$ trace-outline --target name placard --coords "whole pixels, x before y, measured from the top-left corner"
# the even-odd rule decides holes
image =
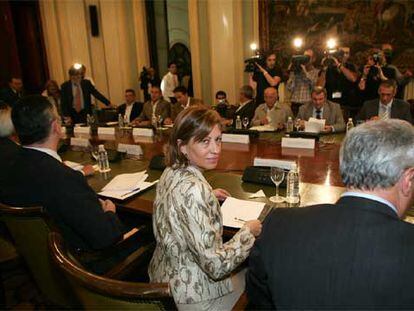
[[[295,138],[291,138],[283,137],[282,140],[281,145],[283,149],[284,147],[291,148],[295,148],[310,149],[314,149],[315,147],[315,139]]]
[[[249,135],[233,134],[222,134],[222,142],[237,143],[245,144],[249,144]]]
[[[115,128],[111,127],[98,127],[98,135],[104,135],[102,134],[110,135],[114,135],[115,133]]]
[[[118,152],[122,152],[126,153],[130,155],[139,156],[143,155],[143,151],[141,147],[142,146],[136,145],[119,143],[117,148]]]
[[[74,127],[74,133],[77,134],[89,134],[90,132],[90,127]]]
[[[89,140],[84,138],[72,137],[70,141],[71,146],[85,147],[85,148],[89,147]]]
[[[290,170],[293,168],[293,164],[297,164],[296,163],[295,161],[282,160],[276,159],[268,159],[255,157],[254,160],[254,166],[255,166],[276,167],[288,170]]]
[[[133,131],[133,136],[141,136],[150,137],[154,136],[154,133],[152,129],[148,128],[134,128]]]

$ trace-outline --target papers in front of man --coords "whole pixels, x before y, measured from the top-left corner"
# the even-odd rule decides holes
[[[122,174],[118,175],[111,180],[102,190],[99,195],[107,197],[114,198],[120,200],[124,200],[150,187],[155,184],[158,180],[151,182],[146,181],[148,175],[145,170],[141,172],[134,173],[128,174]]]
[[[222,205],[221,208],[223,219],[223,225],[228,227],[241,228],[246,221],[258,219],[265,205],[265,202],[259,202],[242,200],[231,197],[227,197],[227,198]]]
[[[82,164],[75,162],[69,161],[65,160],[67,161],[64,161],[64,164],[72,169],[77,171],[81,171],[82,170],[84,166]]]
[[[305,121],[305,132],[319,133],[324,130],[326,120],[324,119],[317,119],[312,117],[307,121]]]
[[[250,130],[255,130],[259,132],[272,132],[276,131],[276,128],[268,124],[267,125],[257,126],[251,127]]]

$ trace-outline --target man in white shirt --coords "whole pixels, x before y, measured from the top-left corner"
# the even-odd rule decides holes
[[[174,89],[179,86],[179,84],[177,72],[177,65],[172,62],[168,64],[168,68],[169,72],[165,75],[164,76],[161,82],[161,89],[165,99],[169,102],[173,103],[177,102],[176,101],[174,94]]]

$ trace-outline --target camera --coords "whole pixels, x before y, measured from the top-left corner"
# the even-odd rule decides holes
[[[323,66],[327,66],[330,67],[334,65],[335,63],[336,62],[332,59],[335,58],[339,60],[344,56],[344,51],[340,49],[336,49],[334,50],[325,50],[324,53],[325,58],[323,62]]]
[[[293,55],[291,60],[292,66],[293,71],[296,73],[300,73],[302,70],[301,65],[305,65],[309,63],[310,59],[310,56],[308,55]]]
[[[372,56],[372,57],[376,66],[377,65],[380,63],[381,59],[381,54],[379,53],[374,53]]]
[[[252,57],[245,60],[244,59],[245,67],[244,72],[255,73],[259,73],[260,71],[258,67],[257,68],[256,63],[263,67],[265,67],[265,58],[260,54],[256,54],[256,55]]]

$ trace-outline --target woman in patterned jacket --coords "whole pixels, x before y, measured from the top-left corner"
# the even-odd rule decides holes
[[[174,125],[166,151],[166,167],[157,186],[156,197],[154,204],[153,227],[157,245],[149,267],[150,282],[168,282],[173,296],[179,310],[230,310],[237,301],[244,289],[244,271],[230,275],[248,256],[256,238],[261,233],[261,223],[257,220],[247,221],[229,242],[223,244],[222,237],[223,226],[219,202],[229,195],[223,188],[213,190],[202,174],[203,170],[214,169],[218,162],[221,149],[221,138],[220,117],[215,111],[200,107],[190,107],[179,114]]]

